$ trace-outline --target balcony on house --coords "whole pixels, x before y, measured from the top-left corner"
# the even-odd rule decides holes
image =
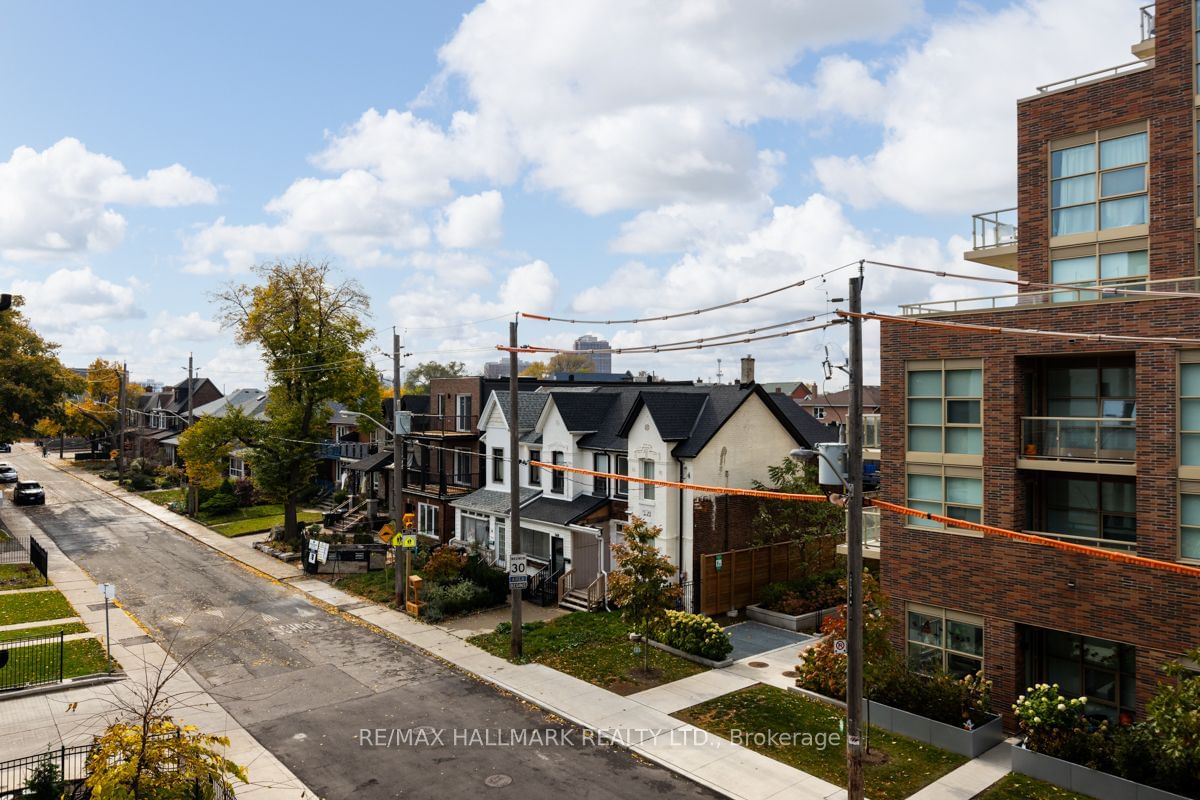
[[[878,560],[881,556],[881,538],[880,534],[881,526],[880,508],[863,508],[862,554],[864,558]],[[848,544],[844,542],[837,545],[836,549],[839,554],[844,555],[848,553]]]
[[[1134,56],[1143,60],[1152,59],[1155,55],[1156,19],[1155,4],[1144,5],[1139,9],[1140,25],[1140,40],[1130,48]]]
[[[1135,553],[1137,544],[1136,484],[1133,478],[1081,473],[1071,474],[1043,474],[1034,476],[1026,482],[1027,532],[1084,545]]]
[[[1034,417],[1022,417],[1022,459],[1041,460],[1135,463],[1135,418]]]
[[[1057,288],[989,296],[979,296],[947,300],[940,300],[900,305],[903,316],[935,316],[996,311],[1024,310],[1050,306],[1090,303],[1147,301],[1170,296],[1171,294],[1200,292],[1200,278],[1191,277],[1150,280],[1135,278],[1120,282],[1084,283]]]
[[[976,214],[972,218],[972,249],[963,254],[966,260],[998,267],[1015,270],[1017,266],[1017,208],[1010,208]]]
[[[322,460],[345,460],[356,461],[374,453],[377,446],[370,442],[338,441],[330,439],[322,442],[317,449],[317,457]]]

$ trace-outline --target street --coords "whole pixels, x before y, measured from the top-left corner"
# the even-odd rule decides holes
[[[451,669],[432,657],[315,606],[294,590],[250,571],[131,507],[50,466],[31,450],[20,448],[5,459],[17,467],[23,480],[38,480],[47,488],[45,507],[4,508],[6,514],[23,513],[68,556],[98,581],[115,583],[120,602],[177,655],[205,645],[187,664],[188,671],[257,739],[324,798],[457,798],[483,791],[500,798],[625,798],[641,796],[714,797],[711,792],[617,748],[593,746],[576,730],[550,721],[543,713]],[[177,713],[186,722],[186,708]]]

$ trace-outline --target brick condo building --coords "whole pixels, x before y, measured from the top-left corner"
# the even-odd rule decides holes
[[[882,332],[882,415],[894,421],[883,433],[884,499],[928,511],[1168,561],[1200,564],[1200,346],[1157,341],[1119,342],[975,332],[884,322]],[[1163,0],[1143,12],[1143,37],[1133,49],[1139,63],[1045,87],[1018,103],[1018,208],[977,216],[971,261],[1010,268],[1023,280],[1044,284],[1193,293],[1191,297],[1105,294],[1082,288],[1024,287],[1012,296],[904,307],[904,316],[1017,328],[1200,340],[1200,283],[1197,279],[1197,75],[1196,21],[1190,0]],[[1088,712],[1124,722],[1142,717],[1165,661],[1200,645],[1200,579],[963,531],[884,513],[880,572],[896,623],[892,636],[917,668],[963,672],[981,667],[994,682],[994,708],[1005,711],[1026,686],[1037,681],[1058,682],[1068,694],[1088,697]]]

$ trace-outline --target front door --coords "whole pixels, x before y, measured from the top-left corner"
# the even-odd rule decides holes
[[[594,580],[599,572],[600,566],[599,561],[601,549],[601,542],[596,536],[585,532],[575,531],[573,535],[572,566],[574,573],[574,580],[577,587],[586,586]]]
[[[551,571],[552,575],[561,575],[565,568],[563,541],[562,537],[554,536],[551,539]]]

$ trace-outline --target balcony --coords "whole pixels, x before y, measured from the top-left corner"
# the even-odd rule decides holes
[[[1025,533],[1087,546],[1115,550],[1132,554],[1136,554],[1136,542],[1090,536],[1083,536],[1032,530],[1026,530]]]
[[[973,236],[972,250],[963,253],[966,260],[997,267],[1015,270],[1017,266],[1017,208],[1012,208],[976,214],[972,216]]]
[[[881,538],[880,534],[881,524],[880,510],[876,508],[863,508],[863,527],[862,550],[863,557],[869,559],[879,559],[881,555]],[[836,547],[838,553],[845,556],[848,552],[848,545],[844,542]]]
[[[1134,474],[1136,431],[1136,422],[1134,418],[1022,417],[1022,448],[1018,463],[1018,468],[1060,471],[1079,471],[1081,462],[1087,462],[1089,471],[1096,472],[1098,465],[1112,465],[1102,471],[1108,474]]]
[[[1022,310],[1052,305],[1104,302],[1163,299],[1174,294],[1200,292],[1200,278],[1139,280],[1135,283],[1077,286],[993,296],[922,302],[900,306],[902,316],[921,316],[1008,310]]]
[[[1151,59],[1155,56],[1156,19],[1155,10],[1155,4],[1149,4],[1140,8],[1140,41],[1131,47],[1131,51],[1134,56],[1142,60]]]
[[[324,440],[317,448],[317,458],[323,460],[344,460],[357,461],[370,455],[376,450],[375,445],[369,442],[339,442],[332,440]]]

